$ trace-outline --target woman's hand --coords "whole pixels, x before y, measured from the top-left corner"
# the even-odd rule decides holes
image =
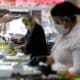
[[[24,50],[26,46],[24,45],[26,44],[21,44],[23,45],[19,45],[19,48],[23,50]]]
[[[11,41],[12,41],[16,44],[23,44],[25,42],[20,39],[13,39],[12,37]]]
[[[49,65],[50,65],[54,63],[54,59],[50,56],[47,56],[47,61],[45,62]]]
[[[7,40],[11,40],[12,38],[13,37],[9,34],[4,34],[3,37]]]

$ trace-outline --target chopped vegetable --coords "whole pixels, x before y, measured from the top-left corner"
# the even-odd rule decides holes
[[[5,50],[7,53],[15,55],[17,52],[17,51],[16,47],[9,44],[5,42],[1,41],[0,42],[0,50]]]

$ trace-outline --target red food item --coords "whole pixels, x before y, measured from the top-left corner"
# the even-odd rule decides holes
[[[66,75],[65,76],[69,78],[75,78],[77,76],[74,74],[70,73],[66,73]]]

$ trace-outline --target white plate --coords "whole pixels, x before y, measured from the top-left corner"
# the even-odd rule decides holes
[[[11,76],[13,72],[13,66],[12,65],[0,64],[0,78],[8,77],[12,77]]]
[[[29,56],[6,56],[5,58],[5,62],[6,60],[9,61],[28,61],[29,60]]]
[[[23,65],[22,70],[21,69],[20,74],[25,75],[40,75],[41,74],[41,70],[40,72],[37,67],[31,67],[27,65]]]

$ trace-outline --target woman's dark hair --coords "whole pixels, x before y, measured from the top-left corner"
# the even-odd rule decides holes
[[[51,16],[70,16],[80,14],[80,9],[75,5],[70,2],[66,1],[61,3],[60,3],[54,6],[51,10]]]

